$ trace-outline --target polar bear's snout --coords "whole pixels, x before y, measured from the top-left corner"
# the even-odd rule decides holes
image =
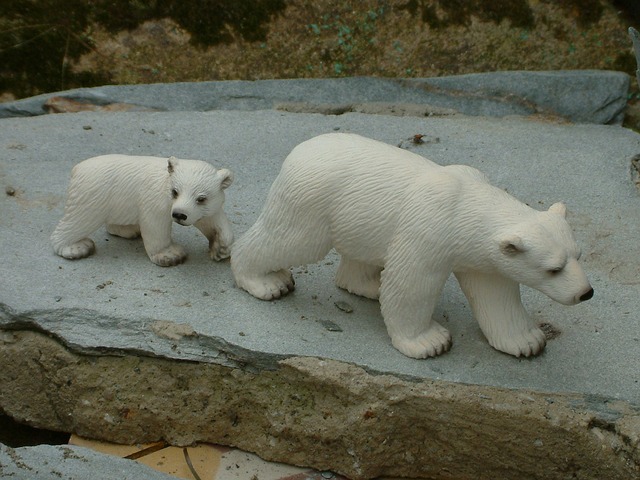
[[[185,223],[188,219],[188,215],[180,211],[176,210],[172,211],[172,216],[175,222],[181,224],[181,225]]]
[[[588,291],[585,292],[578,296],[575,303],[579,303],[585,301],[586,301],[592,298],[594,294],[594,290],[591,286]]]

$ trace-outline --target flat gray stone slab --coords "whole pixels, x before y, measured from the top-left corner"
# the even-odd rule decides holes
[[[298,110],[361,111],[363,104],[367,106],[366,110],[402,110],[404,105],[411,105],[414,115],[424,116],[458,114],[501,117],[505,116],[538,114],[558,116],[580,123],[621,124],[631,78],[623,72],[586,70],[534,72],[520,71],[482,73],[447,77],[412,79],[393,79],[362,77],[327,79],[307,79],[211,82],[118,86],[109,86],[47,94],[0,105],[0,118],[46,114],[45,103],[53,96],[99,105],[125,103],[140,109],[152,109],[178,111],[242,110],[249,111],[274,108],[289,109],[294,108]]]
[[[134,461],[103,454],[79,446],[61,446],[41,445],[33,447],[24,447],[13,449],[0,443],[0,478],[39,480],[49,480],[54,479],[77,480],[91,479],[98,480],[116,479],[129,480],[171,480],[177,477],[161,473]]]
[[[275,368],[277,360],[292,356],[317,356],[354,363],[372,372],[386,372],[409,378],[439,379],[462,383],[556,392],[573,392],[640,403],[640,281],[637,249],[640,236],[640,198],[629,174],[631,158],[640,152],[640,136],[621,127],[548,123],[519,117],[496,119],[477,117],[416,118],[350,113],[339,116],[262,111],[83,113],[0,120],[0,182],[3,192],[0,196],[0,240],[3,260],[0,266],[0,328],[35,328],[52,334],[75,351],[97,353],[131,352],[180,360],[194,360],[255,369]],[[538,358],[519,359],[494,351],[484,339],[456,282],[449,281],[434,317],[453,332],[453,350],[433,360],[408,359],[391,346],[376,302],[354,296],[335,287],[333,280],[339,257],[333,253],[320,263],[294,269],[297,291],[280,301],[262,302],[235,288],[228,262],[216,263],[208,260],[206,241],[195,228],[174,227],[174,237],[186,247],[190,256],[186,264],[170,268],[157,267],[146,258],[141,242],[111,237],[102,229],[94,235],[98,254],[80,261],[68,261],[54,255],[48,239],[61,214],[71,166],[88,157],[108,153],[140,154],[204,159],[233,170],[237,179],[228,191],[226,210],[239,236],[254,222],[284,158],[295,145],[313,136],[330,131],[354,132],[406,148],[443,164],[467,163],[487,173],[493,182],[534,207],[544,209],[559,200],[568,203],[569,220],[582,247],[584,264],[596,292],[592,300],[574,307],[560,306],[538,292],[522,287],[525,306],[538,322],[548,323],[557,334]],[[423,133],[425,144],[415,146],[408,138]],[[335,306],[342,301],[354,308],[350,314]]]

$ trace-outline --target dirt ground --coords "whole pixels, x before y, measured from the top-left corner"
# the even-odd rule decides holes
[[[579,8],[566,8],[567,2],[528,1],[528,12],[507,11],[500,15],[483,10],[480,5],[468,11],[444,10],[437,6],[428,11],[429,2],[383,1],[378,0],[354,1],[319,0],[315,2],[291,1],[284,10],[270,19],[264,41],[247,41],[230,25],[225,26],[228,40],[209,47],[194,44],[191,34],[171,19],[148,21],[134,29],[113,34],[97,26],[91,36],[96,44],[93,52],[85,55],[74,65],[74,72],[103,71],[116,83],[137,83],[216,80],[352,76],[425,77],[499,70],[610,69],[632,73],[635,69],[626,17],[606,3],[599,15],[589,16]]]
[[[494,2],[427,0],[318,0],[314,2],[299,0],[250,0],[260,18],[251,18],[251,10],[233,11],[234,7],[212,0],[208,9],[194,9],[180,16],[172,9],[173,17],[163,16],[161,11],[148,12],[127,22],[128,28],[114,28],[114,22],[88,21],[81,35],[67,34],[64,51],[47,55],[63,57],[49,62],[34,58],[45,69],[52,69],[51,74],[27,69],[19,75],[0,70],[0,101],[51,91],[104,84],[129,84],[221,80],[252,80],[282,78],[319,78],[349,76],[428,77],[503,70],[605,69],[623,71],[633,76],[636,68],[628,26],[640,27],[640,8],[625,0],[552,1],[548,0],[499,0]],[[628,123],[635,127],[640,124],[638,84],[633,80]],[[0,55],[35,46],[49,37],[44,36],[0,50]],[[2,76],[21,79],[12,90]],[[42,76],[56,81],[37,84],[35,79]],[[85,53],[72,56],[73,44]],[[134,13],[120,7],[120,17]],[[33,50],[24,50],[25,56],[36,56]],[[6,19],[0,10],[0,28]]]

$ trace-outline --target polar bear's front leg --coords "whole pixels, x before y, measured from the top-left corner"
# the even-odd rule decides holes
[[[449,331],[431,318],[434,309],[449,273],[424,271],[424,263],[413,257],[401,263],[389,262],[381,273],[380,304],[383,317],[394,347],[407,356],[414,358],[435,357],[449,350],[452,342]]]
[[[463,291],[468,300],[481,329],[491,346],[498,350],[518,357],[523,356],[527,357],[538,354],[544,349],[546,342],[545,336],[541,329],[533,322],[521,303],[519,284],[500,275],[474,273],[457,273],[456,276]]]
[[[95,243],[89,238],[83,238],[77,242],[63,247],[58,251],[55,252],[61,256],[68,259],[79,259],[87,257],[95,253]]]
[[[157,265],[165,267],[170,266],[174,266],[182,263],[186,260],[187,255],[183,247],[177,244],[172,243],[171,234],[171,230],[172,224],[170,220],[156,218],[155,221],[151,221],[141,220],[140,229],[145,249],[151,261]]]
[[[377,266],[363,263],[358,261],[352,260],[342,255],[335,281],[337,286],[357,295],[372,299],[378,299],[380,287],[380,276],[382,268]]]
[[[194,224],[205,236],[209,241],[209,248],[210,258],[216,261],[220,261],[229,257],[231,253],[231,245],[233,242],[233,232],[231,224],[222,210],[210,217],[204,217]]]

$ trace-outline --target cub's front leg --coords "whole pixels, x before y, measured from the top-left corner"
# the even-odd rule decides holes
[[[234,237],[231,224],[223,211],[221,211],[210,217],[204,217],[194,224],[205,236],[209,241],[209,248],[210,258],[216,261],[220,261],[229,257],[231,252],[231,246]]]
[[[140,229],[145,249],[151,261],[157,265],[165,267],[170,266],[174,266],[182,263],[186,260],[187,255],[183,247],[172,242],[171,234],[172,222],[168,214],[156,216],[159,217],[154,219],[146,218],[141,220],[140,225]]]

